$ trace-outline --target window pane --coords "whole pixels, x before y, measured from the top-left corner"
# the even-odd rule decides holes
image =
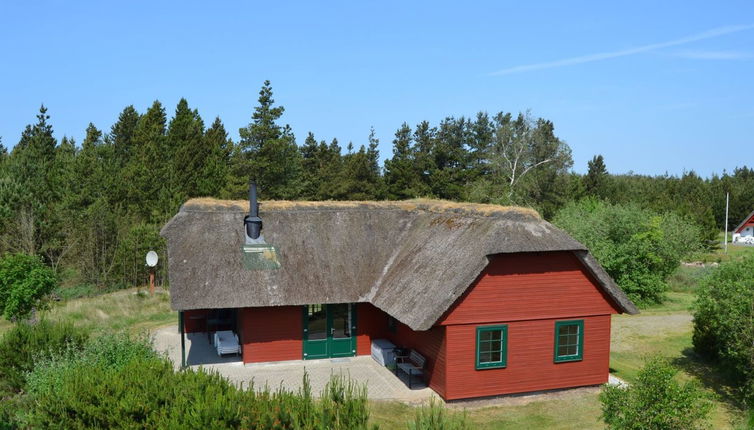
[[[485,342],[491,340],[491,331],[485,330],[480,332],[480,341]]]
[[[322,305],[309,305],[308,310],[308,340],[315,340],[326,339],[327,335],[327,328],[326,313]]]
[[[487,353],[480,353],[479,356],[479,362],[481,363],[485,363],[490,362],[490,353],[486,352]]]
[[[498,341],[501,339],[502,335],[502,330],[495,330],[489,332],[491,341],[492,340]]]
[[[335,304],[329,306],[332,323],[332,337],[338,339],[351,337],[350,330],[350,306],[347,304]]]
[[[493,362],[500,362],[501,360],[501,353],[502,352],[498,351],[490,354],[490,361]]]
[[[559,345],[557,355],[559,356],[563,356],[568,355],[567,349],[568,347],[563,345]]]
[[[558,344],[562,346],[563,345],[567,345],[571,343],[572,343],[572,339],[570,336],[566,335],[560,335],[558,339]]]

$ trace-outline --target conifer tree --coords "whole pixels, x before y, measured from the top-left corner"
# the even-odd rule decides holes
[[[341,176],[343,167],[343,161],[341,153],[341,148],[336,138],[334,138],[328,146],[324,141],[320,141],[318,155],[320,168],[319,173],[319,180],[317,198],[319,200],[327,200],[336,199],[338,195],[337,187],[335,185]]]
[[[118,166],[122,168],[128,163],[134,151],[133,142],[134,135],[140,116],[133,106],[129,105],[120,113],[117,122],[111,128],[110,134],[107,136],[108,143],[112,145],[114,154],[113,156],[117,161]]]
[[[254,179],[260,187],[260,197],[267,199],[288,199],[297,198],[299,194],[301,169],[300,154],[292,131],[288,125],[282,126],[277,124],[284,111],[283,106],[275,106],[270,81],[265,81],[259,93],[258,105],[254,110],[251,123],[246,127],[240,129],[239,154],[235,169],[236,186],[240,188],[239,196],[244,194],[248,177]]]
[[[136,213],[143,219],[155,222],[166,220],[171,215],[170,211],[175,204],[170,204],[184,200],[182,196],[175,195],[170,188],[170,162],[169,153],[166,149],[166,113],[160,101],[155,101],[145,114],[140,117],[132,138],[132,154],[126,167],[125,177],[128,184],[128,202],[131,213]]]
[[[387,197],[390,199],[405,199],[417,196],[416,184],[419,178],[412,146],[412,132],[410,126],[404,122],[400,128],[396,131],[393,143],[393,157],[385,161],[385,174],[384,178],[387,190]]]
[[[4,165],[6,160],[7,160],[8,154],[7,148],[3,145],[1,136],[0,138],[0,169],[2,169],[3,165]]]
[[[585,192],[589,195],[601,198],[607,197],[606,186],[609,179],[603,156],[598,154],[593,157],[588,163],[588,172],[583,178]]]
[[[55,159],[57,142],[53,135],[52,125],[48,123],[49,117],[46,107],[42,105],[37,116],[37,124],[27,125],[20,140],[11,153],[9,171],[15,180],[19,190],[17,205],[15,209],[13,233],[15,237],[9,241],[16,250],[31,254],[40,254],[51,233],[51,224],[44,219],[46,215],[52,213],[56,201],[55,178]]]
[[[320,147],[312,132],[309,132],[303,144],[300,148],[302,161],[301,190],[301,197],[306,200],[316,200],[318,195],[319,181],[319,172],[320,168],[319,163],[319,153]]]
[[[378,142],[372,129],[368,138],[369,146],[361,145],[358,151],[353,152],[353,144],[349,142],[348,148],[349,152],[343,157],[343,167],[338,186],[337,198],[345,200],[374,200],[382,197],[381,178],[378,161],[379,154],[377,148]]]
[[[199,191],[199,183],[201,176],[205,171],[205,165],[210,155],[210,148],[205,145],[204,134],[204,124],[197,110],[191,110],[185,98],[181,98],[176,108],[175,115],[171,120],[168,127],[166,140],[167,144],[165,156],[171,161],[167,174],[171,190],[180,190],[181,194],[191,198],[201,195]]]
[[[463,117],[459,119],[448,117],[441,122],[431,149],[432,169],[430,173],[430,185],[433,195],[444,199],[459,200],[462,195],[464,186],[468,176],[468,153],[466,146],[467,121]]]
[[[415,168],[418,173],[417,195],[422,196],[433,196],[431,184],[431,174],[436,168],[434,160],[432,157],[432,148],[436,133],[436,129],[431,127],[428,121],[423,121],[416,126],[413,137],[415,144]]]
[[[206,196],[223,197],[227,191],[229,176],[229,171],[233,149],[233,142],[229,137],[220,118],[216,117],[213,123],[206,131],[203,137],[203,146],[207,152],[206,158],[203,164],[202,171],[197,182],[197,195]]]

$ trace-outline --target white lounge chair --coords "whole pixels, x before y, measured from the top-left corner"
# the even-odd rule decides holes
[[[233,331],[229,330],[217,331],[214,335],[214,344],[216,348],[218,356],[222,356],[224,354],[241,354],[241,348],[238,337]]]

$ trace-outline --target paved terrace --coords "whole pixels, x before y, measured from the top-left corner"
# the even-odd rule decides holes
[[[369,398],[377,400],[395,400],[411,403],[419,403],[437,395],[415,376],[412,381],[413,388],[409,389],[406,376],[401,372],[399,378],[386,368],[380,365],[369,356],[362,356],[347,358],[250,364],[244,365],[239,356],[225,356],[220,359],[210,344],[205,333],[186,334],[186,347],[187,365],[192,368],[202,368],[215,370],[239,386],[248,387],[253,383],[255,387],[268,387],[273,390],[281,386],[289,390],[296,391],[301,388],[304,372],[309,374],[313,395],[322,391],[332,375],[343,375],[360,384],[366,385]],[[154,333],[156,350],[165,352],[178,368],[181,362],[180,337],[177,326],[161,328]]]

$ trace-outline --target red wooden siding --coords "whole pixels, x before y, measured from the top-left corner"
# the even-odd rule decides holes
[[[598,287],[576,256],[569,252],[549,252],[545,253],[529,253],[507,254],[494,257],[470,288],[465,292],[438,323],[442,325],[480,323],[551,318],[565,318],[577,315],[605,315],[619,312],[604,293]]]
[[[476,370],[476,324],[446,326],[446,390],[443,397],[447,400],[583,386],[601,384],[607,382],[609,366],[610,328],[610,315],[584,317],[584,337],[583,360],[574,362],[554,363],[554,328],[556,319],[516,321],[508,323],[507,368]]]
[[[446,359],[446,327],[436,326],[426,331],[414,331],[404,324],[398,322],[396,333],[387,332],[387,338],[396,345],[400,347],[414,349],[426,358],[425,369],[425,379],[430,388],[431,388],[441,396],[445,398],[446,392],[446,374],[447,370]]]
[[[357,355],[371,355],[371,341],[374,339],[385,338],[387,333],[387,314],[378,308],[368,303],[358,303],[356,306],[357,328]]]
[[[734,233],[740,233],[747,227],[754,226],[754,215],[753,215],[749,218],[743,223],[741,225]]]
[[[303,349],[302,306],[281,306],[279,307],[268,307],[244,308],[239,310],[239,321],[244,363],[292,360],[302,360]]]
[[[208,313],[209,315],[210,310],[200,309],[194,310],[187,310],[183,312],[184,326],[184,331],[187,333],[202,332],[206,332],[206,320]]]

